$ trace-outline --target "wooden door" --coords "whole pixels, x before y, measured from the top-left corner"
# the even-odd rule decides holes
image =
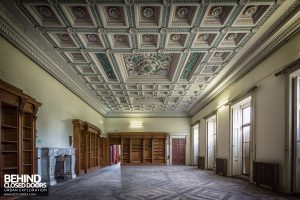
[[[186,142],[186,140],[184,139],[175,138],[177,139],[172,139],[172,165],[185,165],[185,152],[186,146],[185,148]]]

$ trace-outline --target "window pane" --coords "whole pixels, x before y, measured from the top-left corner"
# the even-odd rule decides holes
[[[249,143],[244,143],[243,146],[243,158],[246,159],[250,158],[250,148]]]
[[[243,109],[243,124],[247,124],[250,123],[251,111],[250,105],[249,107]]]
[[[246,126],[244,127],[243,128],[243,142],[250,142],[250,126]]]
[[[199,141],[199,128],[198,130],[199,126],[197,125],[193,127],[193,133],[194,139],[193,137],[194,143],[194,159],[193,164],[197,164],[198,157]]]
[[[243,174],[245,175],[249,175],[250,173],[250,159],[243,159]]]

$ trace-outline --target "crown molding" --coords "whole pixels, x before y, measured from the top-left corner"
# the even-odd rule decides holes
[[[189,114],[186,112],[168,112],[164,111],[166,112],[142,112],[144,113],[138,112],[111,112],[109,113],[104,117],[109,118],[190,118]]]
[[[199,112],[210,103],[217,97],[229,86],[240,79],[253,69],[260,63],[275,51],[281,46],[290,38],[298,32],[300,27],[300,2],[296,0],[294,1],[288,1],[285,3],[291,3],[291,5],[279,18],[279,20],[275,23],[264,33],[260,39],[256,41],[254,45],[247,51],[234,63],[227,63],[232,65],[231,70],[224,75],[219,77],[211,87],[206,90],[203,94],[203,98],[200,98],[193,108],[188,111],[188,112],[192,117]]]
[[[0,13],[0,35],[2,36],[24,54],[30,58],[34,62],[47,72],[59,82],[92,108],[100,114],[104,116],[109,110],[96,98],[94,94],[92,94],[85,84],[84,85],[75,73],[71,78],[66,74],[70,74],[70,71],[65,71],[51,58],[47,54],[47,53],[31,40],[27,35],[22,32],[16,23],[16,19],[11,15],[9,14],[8,10],[1,6]]]

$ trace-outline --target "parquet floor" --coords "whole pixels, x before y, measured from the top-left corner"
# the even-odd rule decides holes
[[[122,167],[116,166],[107,167],[97,171],[77,178],[71,181],[67,182],[51,187],[50,193],[48,197],[30,198],[31,199],[69,200],[99,199],[100,200],[142,200],[146,199],[157,200],[177,200],[196,199],[215,200],[219,199],[226,200],[243,200],[258,199],[271,200],[278,199],[282,200],[289,199],[297,199],[292,197],[272,192],[266,189],[259,188],[243,180],[235,178],[230,178],[217,175],[211,171],[203,170],[190,166],[126,166]]]

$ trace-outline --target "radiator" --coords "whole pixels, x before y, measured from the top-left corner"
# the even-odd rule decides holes
[[[275,191],[279,190],[278,189],[278,183],[279,169],[279,165],[276,163],[267,163],[253,161],[253,182],[254,182],[259,186],[260,184],[264,185],[269,186]]]
[[[220,158],[216,158],[216,172],[217,174],[221,172],[223,175],[224,176],[226,175],[227,167],[227,163],[226,161],[228,160]]]
[[[203,169],[205,169],[205,157],[198,156],[198,168]]]

